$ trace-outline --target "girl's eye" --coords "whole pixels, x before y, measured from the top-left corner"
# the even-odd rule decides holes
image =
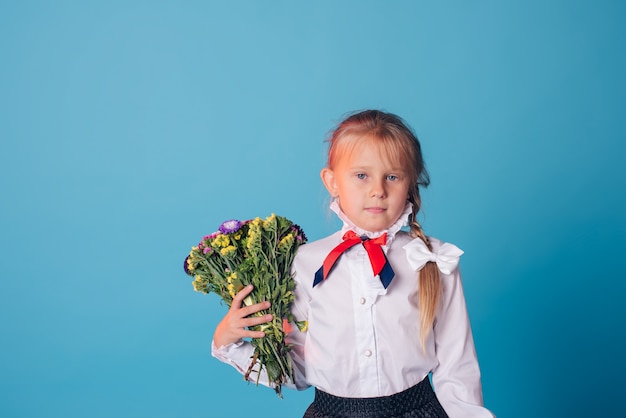
[[[366,174],[362,173],[359,173],[356,175],[358,179],[364,179],[366,178]]]
[[[395,175],[388,175],[387,178],[388,180],[393,181],[397,180],[399,178]]]

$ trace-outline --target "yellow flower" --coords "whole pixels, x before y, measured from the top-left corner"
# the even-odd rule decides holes
[[[260,218],[255,218],[250,224],[248,231],[248,235],[247,248],[251,250],[254,249],[259,249],[260,251],[261,245],[261,224],[262,222]]]
[[[234,298],[236,294],[235,292],[235,288],[233,284],[231,283],[232,284],[228,284],[227,288],[230,295]]]
[[[208,293],[207,287],[208,281],[207,279],[203,278],[199,275],[196,275],[195,279],[192,283],[195,291],[197,292]]]
[[[278,250],[286,252],[290,249],[293,244],[294,240],[293,234],[289,234],[284,237],[281,240],[278,245]]]
[[[266,218],[263,222],[263,228],[266,230],[276,230],[277,226],[277,222],[276,215],[272,213],[271,215]]]
[[[230,245],[226,247],[221,249],[220,252],[223,256],[229,256],[235,253],[236,252],[236,248],[237,247]]]
[[[228,236],[226,235],[219,235],[212,241],[212,246],[225,248],[226,247],[230,244],[230,240]]]
[[[248,236],[248,240],[246,245],[248,249],[253,249],[256,241],[256,237],[259,235],[252,232],[250,232]]]
[[[308,321],[306,320],[304,321],[298,321],[297,324],[298,327],[301,332],[306,332],[308,328]]]
[[[236,294],[237,290],[241,290],[237,288],[240,287],[240,283],[237,283],[237,286],[234,285],[236,284],[232,282],[237,279],[237,273],[233,272],[226,277],[227,283],[228,281],[227,289],[230,295],[234,298]]]

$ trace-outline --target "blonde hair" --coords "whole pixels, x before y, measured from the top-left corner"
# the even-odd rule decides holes
[[[432,251],[432,246],[417,220],[417,215],[421,206],[420,187],[427,187],[430,181],[423,159],[419,140],[413,131],[401,118],[396,115],[378,110],[365,110],[350,115],[342,121],[332,133],[328,140],[329,144],[327,167],[332,170],[339,158],[350,152],[354,148],[356,141],[361,138],[373,139],[386,153],[388,158],[392,161],[401,163],[403,167],[407,167],[410,177],[408,200],[413,206],[412,213],[410,217],[410,235],[416,238],[420,238]],[[430,330],[433,326],[441,292],[441,282],[438,268],[434,262],[428,262],[418,274],[419,280],[419,300],[420,338],[423,349]]]

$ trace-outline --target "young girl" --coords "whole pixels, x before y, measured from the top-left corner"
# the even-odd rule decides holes
[[[295,366],[293,387],[300,389],[315,386],[315,398],[303,417],[493,417],[483,406],[480,374],[457,263],[462,250],[425,235],[417,221],[421,202],[419,188],[429,184],[418,140],[410,128],[397,116],[377,110],[369,110],[351,115],[338,126],[330,139],[327,167],[321,171],[322,181],[332,197],[331,209],[343,220],[343,229],[330,236],[300,247],[292,267],[296,283],[296,297],[292,309],[296,319],[308,321],[308,331],[300,332],[295,326],[287,338],[294,345],[291,354]],[[242,338],[262,338],[264,334],[246,328],[271,320],[271,316],[255,317],[249,316],[269,307],[269,301],[243,308],[241,302],[252,290],[250,286],[240,291],[227,314],[215,330],[212,354],[245,374],[254,348]],[[435,393],[428,378],[431,372]],[[401,229],[409,224],[409,233]]]

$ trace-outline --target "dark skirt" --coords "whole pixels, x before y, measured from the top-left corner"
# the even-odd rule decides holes
[[[369,398],[349,398],[337,397],[316,389],[314,400],[305,413],[303,418],[429,418],[447,418],[448,416],[439,402],[427,377],[420,383],[402,392],[389,396]]]

